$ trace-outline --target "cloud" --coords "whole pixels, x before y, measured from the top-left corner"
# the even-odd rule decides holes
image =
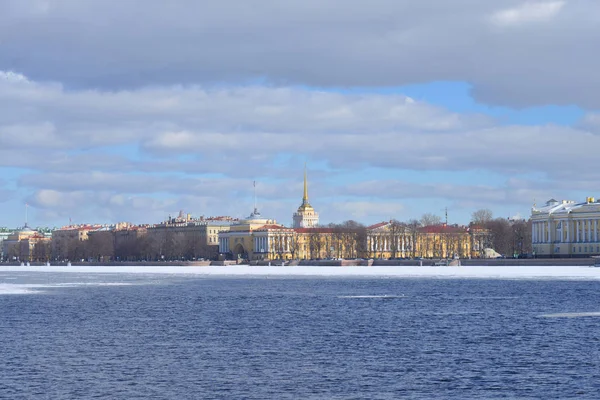
[[[333,204],[331,208],[336,210],[337,214],[345,215],[347,219],[354,219],[361,221],[372,218],[373,215],[378,215],[389,216],[384,220],[388,220],[394,218],[402,213],[404,209],[403,205],[399,203],[364,201],[348,201],[344,202],[337,202]]]
[[[505,9],[495,12],[492,16],[492,20],[499,25],[515,25],[543,21],[547,21],[555,17],[565,5],[565,1],[559,0],[561,1],[527,1],[516,7]]]
[[[597,73],[600,63],[598,54],[600,3],[594,0],[564,1],[531,1],[421,0],[417,3],[392,0],[332,0],[325,3],[312,0],[289,0],[284,8],[270,0],[255,0],[251,5],[232,0],[209,3],[192,0],[152,1],[126,1],[117,9],[103,0],[89,0],[84,3],[70,1],[8,0],[0,4],[0,70],[18,71],[34,80],[62,82],[68,88],[105,89],[114,90],[152,86],[245,84],[259,82],[279,86],[307,85],[313,87],[386,87],[443,80],[470,82],[478,100],[500,105],[523,106],[546,104],[575,104],[588,108],[600,108],[600,102],[595,95],[600,89]],[[262,112],[281,113],[276,103]],[[167,109],[178,103],[166,100],[160,106]],[[149,95],[140,105],[153,101]],[[336,115],[340,117],[345,111],[339,108]],[[586,60],[576,64],[571,60]]]
[[[328,92],[293,86],[237,86],[215,87],[195,85],[155,86],[127,90],[69,89],[59,83],[39,82],[24,76],[0,82],[0,166],[15,171],[9,181],[40,210],[40,217],[64,221],[68,216],[112,221],[133,218],[159,220],[182,209],[208,214],[231,214],[242,218],[252,209],[252,181],[259,180],[259,199],[270,217],[287,222],[298,205],[302,189],[301,167],[306,160],[311,166],[311,193],[323,212],[323,221],[362,217],[370,223],[398,212],[407,217],[416,200],[436,197],[461,208],[529,204],[532,198],[554,197],[550,189],[569,193],[565,180],[575,188],[594,187],[596,159],[589,149],[600,146],[600,136],[594,133],[595,114],[591,113],[576,127],[549,125],[530,126],[506,125],[480,114],[455,112],[398,94]],[[440,179],[419,185],[390,178],[411,171],[426,175],[443,171],[453,182]],[[505,177],[506,183],[456,185],[474,171]],[[379,182],[349,175],[350,171],[376,169]],[[524,174],[539,174],[547,187],[546,191],[534,182],[517,184]]]

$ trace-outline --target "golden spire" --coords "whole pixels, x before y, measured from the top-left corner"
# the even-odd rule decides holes
[[[304,180],[304,188],[303,203],[307,203],[308,202],[308,198],[307,181],[307,171],[306,164],[305,162]]]

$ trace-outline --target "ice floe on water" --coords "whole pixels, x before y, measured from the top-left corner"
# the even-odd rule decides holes
[[[558,313],[546,314],[540,315],[540,317],[547,318],[570,318],[591,317],[600,317],[600,312],[569,312],[565,313]]]
[[[57,283],[40,284],[28,283],[23,284],[5,283],[0,283],[0,295],[26,294],[47,293],[45,289],[58,288],[88,287],[103,286],[129,286],[136,285],[136,283],[124,282],[59,282]]]
[[[413,266],[379,266],[363,267],[359,266],[343,267],[303,266],[250,266],[246,265],[224,266],[107,266],[60,266],[0,266],[0,272],[49,272],[99,274],[161,274],[184,275],[223,276],[265,276],[269,277],[302,276],[327,277],[366,277],[431,278],[465,279],[469,278],[490,279],[559,279],[600,280],[600,268],[595,268],[583,266],[475,266],[445,267]]]
[[[344,295],[340,296],[337,296],[338,298],[343,299],[388,299],[403,298],[406,296],[402,295]]]
[[[35,293],[36,293],[36,290],[32,290],[32,288],[28,285],[24,285],[8,284],[0,283],[0,295],[28,294]]]

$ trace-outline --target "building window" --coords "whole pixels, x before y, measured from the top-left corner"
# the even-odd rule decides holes
[[[587,252],[587,246],[584,247],[584,252]]]

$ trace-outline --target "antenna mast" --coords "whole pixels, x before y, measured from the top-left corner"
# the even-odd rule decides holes
[[[257,210],[256,203],[256,181],[253,181],[254,193],[254,212],[255,214]]]

